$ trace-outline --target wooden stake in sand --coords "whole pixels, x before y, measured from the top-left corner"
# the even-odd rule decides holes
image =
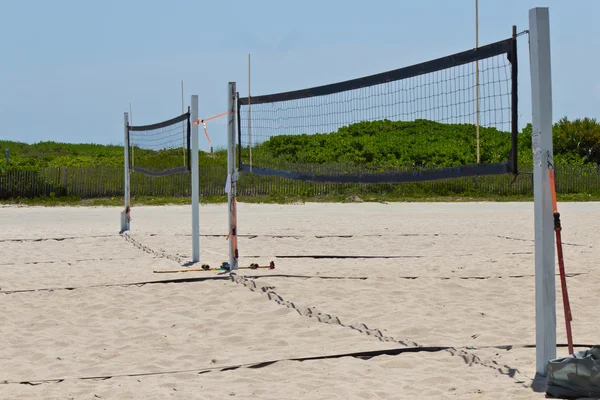
[[[228,269],[230,268],[222,266],[218,268],[211,267],[207,264],[203,264],[201,268],[192,268],[176,270],[156,270],[152,272],[157,273],[169,273],[192,272],[198,272],[215,271],[219,271],[221,272],[230,270]],[[257,264],[251,264],[248,266],[238,267],[238,269],[275,269],[275,265],[273,261],[272,261],[267,265],[262,266]]]
[[[550,186],[551,186],[552,199],[554,222],[554,228],[556,235],[556,242],[562,293],[564,311],[567,337],[569,354],[574,354],[571,326],[572,317],[566,281],[566,277],[562,247],[560,214],[557,209],[556,190],[555,186],[554,171],[553,165],[549,163]]]

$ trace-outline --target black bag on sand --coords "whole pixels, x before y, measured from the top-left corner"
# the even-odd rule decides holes
[[[600,397],[600,346],[594,346],[587,350],[579,351],[567,357],[551,360],[546,364],[547,378],[547,386],[546,391],[547,397],[572,399],[586,397],[590,397],[595,398]]]

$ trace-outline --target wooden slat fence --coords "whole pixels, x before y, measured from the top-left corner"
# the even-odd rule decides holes
[[[295,181],[279,177],[265,177],[241,173],[238,189],[239,196],[300,196],[304,197],[334,195],[359,195],[392,193],[396,195],[457,195],[482,194],[505,195],[533,195],[532,168],[523,168],[516,181],[512,175],[500,176],[487,176],[475,178],[461,178],[448,180],[416,183],[394,184],[348,184],[318,183]],[[75,196],[81,198],[119,197],[123,195],[123,167],[51,167],[39,169],[27,168],[4,167],[0,172],[0,198],[28,198],[44,196]],[[188,197],[191,193],[190,174],[186,173],[164,177],[151,177],[134,172],[131,176],[131,186],[132,196]],[[595,166],[571,165],[557,165],[556,170],[556,183],[558,193],[600,193],[600,169]],[[224,195],[226,166],[200,166],[200,193],[202,197]]]

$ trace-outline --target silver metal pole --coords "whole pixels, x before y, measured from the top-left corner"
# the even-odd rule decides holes
[[[530,52],[531,91],[532,97],[532,146],[534,162],[534,211],[535,243],[535,288],[536,310],[536,373],[542,376],[546,376],[545,364],[556,357],[556,303],[555,260],[553,208],[551,197],[551,187],[548,167],[553,158],[552,125],[551,51],[548,8],[534,8],[529,10]]]
[[[228,171],[228,181],[229,185],[228,196],[229,238],[229,264],[231,270],[238,270],[237,226],[236,203],[236,183],[237,179],[236,152],[235,106],[236,82],[229,82],[227,91],[228,105],[228,155],[227,159]]]
[[[130,230],[130,182],[129,159],[129,119],[128,114],[126,111],[124,114],[124,209],[121,215],[121,232],[124,232]]]
[[[200,223],[199,208],[199,187],[198,142],[199,141],[198,134],[199,129],[198,124],[192,124],[191,141],[191,159],[192,213],[192,262],[199,262],[200,258],[200,251],[199,228]],[[191,100],[191,119],[196,122],[198,118],[198,95],[192,95]]]

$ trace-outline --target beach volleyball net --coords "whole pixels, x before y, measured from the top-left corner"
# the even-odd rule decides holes
[[[149,125],[137,126],[127,125],[127,137],[126,144],[129,150],[129,167],[131,171],[137,172],[153,176],[165,176],[190,171],[191,165],[190,160],[191,132],[190,111],[171,119]]]
[[[121,234],[131,229],[131,202],[132,192],[131,178],[134,173],[147,175],[150,183],[156,178],[160,179],[177,174],[184,180],[190,179],[191,197],[192,250],[191,261],[198,262],[200,258],[199,239],[199,186],[198,147],[198,126],[190,121],[198,119],[198,95],[191,95],[191,103],[188,112],[168,120],[148,125],[135,126],[130,124],[128,113],[124,113],[124,209],[121,214]],[[170,184],[175,185],[174,178]]]
[[[517,173],[517,70],[516,35],[509,39],[407,67],[337,83],[281,93],[238,98],[238,158],[240,171],[263,175],[276,175],[305,181],[384,183],[426,181],[466,176]]]

